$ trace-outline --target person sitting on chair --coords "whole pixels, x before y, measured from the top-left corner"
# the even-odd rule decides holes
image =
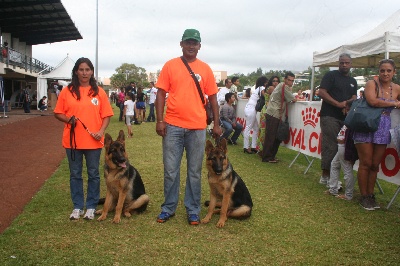
[[[225,130],[221,138],[225,138],[229,144],[236,145],[238,144],[236,142],[243,128],[243,127],[240,123],[236,122],[236,113],[234,108],[232,105],[235,101],[236,100],[235,95],[234,93],[226,93],[225,96],[226,104],[222,105],[220,109],[220,117],[222,124],[222,125]],[[235,131],[231,138],[229,138],[229,137],[233,131]]]

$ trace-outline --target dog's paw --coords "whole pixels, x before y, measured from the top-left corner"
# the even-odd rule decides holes
[[[125,212],[124,215],[126,217],[131,217],[131,213],[129,212]]]
[[[121,222],[121,218],[119,217],[114,217],[113,222],[113,223],[117,223],[117,224]]]
[[[204,223],[205,224],[210,222],[211,218],[212,217],[208,215],[204,217],[201,221],[201,223]]]
[[[216,226],[219,228],[220,228],[224,227],[225,223],[225,221],[223,220],[219,220]]]
[[[98,221],[102,221],[106,219],[106,215],[102,215],[96,220]]]
[[[96,213],[94,214],[101,215],[103,210],[101,209],[94,212]]]

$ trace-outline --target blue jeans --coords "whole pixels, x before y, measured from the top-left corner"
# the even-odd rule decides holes
[[[101,151],[103,149],[99,148],[100,149],[90,149],[74,150],[75,160],[73,161],[71,157],[71,149],[66,149],[66,151],[69,163],[70,175],[70,182],[71,198],[75,209],[84,209],[84,201],[83,180],[82,176],[83,162],[83,155],[85,156],[87,169],[88,179],[87,193],[86,200],[86,209],[95,209],[98,203],[100,194],[100,182],[99,167]]]
[[[244,127],[240,124],[236,122],[236,126],[234,129],[232,126],[229,122],[222,120],[223,128],[224,126],[225,130],[222,136],[222,138],[228,139],[232,132],[234,131],[234,133],[231,138],[232,142],[236,142],[243,128]]]
[[[123,121],[122,116],[123,118],[124,104],[125,103],[120,103],[119,106],[120,110],[119,121]]]
[[[178,127],[167,124],[166,135],[163,139],[163,152],[164,174],[164,196],[165,200],[161,207],[162,211],[172,214],[176,211],[179,199],[180,177],[180,166],[184,149],[186,150],[187,166],[187,171],[186,186],[184,200],[187,214],[199,214],[201,209],[201,180],[202,164],[203,160],[206,135],[206,130],[191,130]]]
[[[149,115],[147,119],[148,122],[153,121],[154,123],[155,119],[155,114],[154,110],[155,104],[153,103],[148,105],[150,105],[150,108]]]

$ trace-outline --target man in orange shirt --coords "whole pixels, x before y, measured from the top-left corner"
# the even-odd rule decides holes
[[[161,211],[156,222],[163,223],[175,214],[179,198],[180,174],[180,165],[184,149],[186,150],[187,164],[187,176],[184,202],[189,224],[196,225],[200,223],[199,215],[201,207],[201,173],[206,135],[206,112],[195,82],[184,63],[183,59],[187,61],[199,83],[203,94],[207,95],[211,104],[215,121],[219,121],[219,114],[216,96],[218,90],[212,70],[207,64],[196,58],[201,46],[200,32],[192,28],[184,31],[180,44],[184,58],[179,57],[168,61],[164,66],[159,76],[156,86],[158,90],[156,100],[156,107],[157,121],[156,128],[157,134],[163,137],[164,188],[164,202],[161,206]],[[214,136],[220,136],[222,132],[219,123],[214,123],[213,132]],[[164,117],[164,112],[166,93],[168,93],[167,108]]]

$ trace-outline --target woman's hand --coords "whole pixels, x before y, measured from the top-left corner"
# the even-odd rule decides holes
[[[93,138],[99,141],[100,141],[104,134],[104,131],[100,130],[99,131],[91,134]]]

